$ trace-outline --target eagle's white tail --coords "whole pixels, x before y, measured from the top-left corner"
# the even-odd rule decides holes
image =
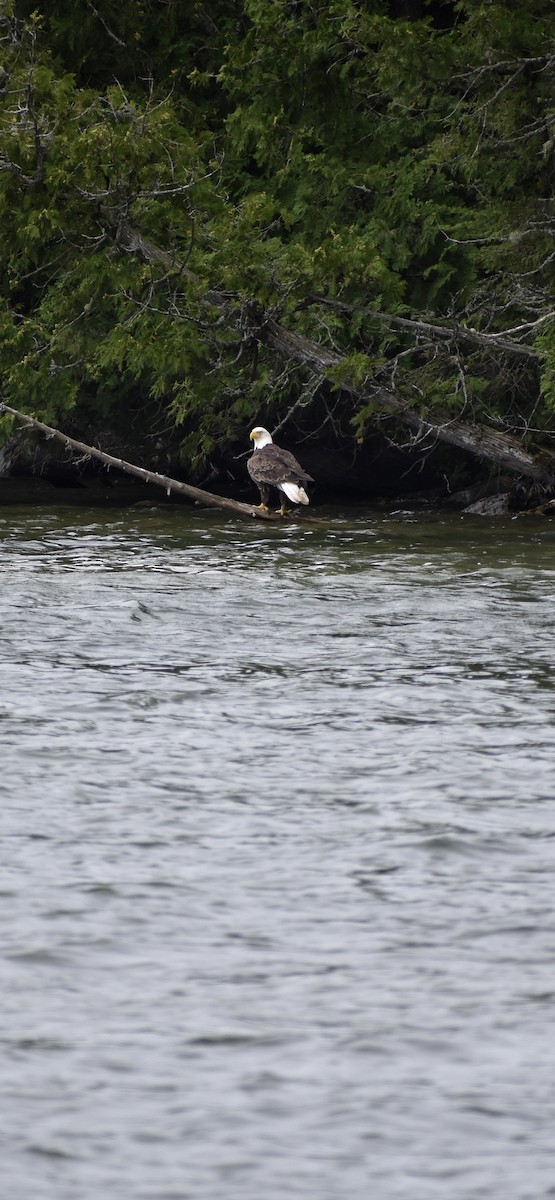
[[[291,482],[284,482],[279,485],[280,489],[285,493],[288,498],[292,503],[309,504],[309,499],[305,491],[302,487]]]

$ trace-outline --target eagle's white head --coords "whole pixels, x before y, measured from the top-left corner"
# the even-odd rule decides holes
[[[272,437],[268,430],[262,427],[254,427],[249,436],[249,437],[254,443],[255,449],[260,449],[272,443]]]

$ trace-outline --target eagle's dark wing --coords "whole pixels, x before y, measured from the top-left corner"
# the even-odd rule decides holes
[[[300,465],[292,453],[272,443],[260,449],[256,449],[247,461],[247,468],[251,477],[257,484],[261,483],[276,487],[283,482],[301,485],[306,482],[313,482],[312,478]]]

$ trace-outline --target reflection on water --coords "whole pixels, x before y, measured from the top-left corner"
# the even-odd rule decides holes
[[[2,1045],[3,1176],[9,1200],[282,1200],[447,1200],[536,1200],[553,1194],[555,932],[554,675],[554,536],[550,524],[334,513],[328,525],[270,528],[184,508],[103,513],[0,509],[2,581],[0,691],[3,951]]]

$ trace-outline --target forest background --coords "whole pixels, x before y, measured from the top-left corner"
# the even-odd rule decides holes
[[[432,0],[333,0],[325,4],[303,0],[141,0],[53,0],[43,3],[0,2],[0,387],[5,402],[89,441],[158,469],[177,468],[188,478],[231,486],[245,475],[241,455],[254,422],[275,429],[325,483],[367,478],[369,465],[390,445],[421,467],[441,447],[451,448],[438,470],[449,490],[479,479],[498,491],[508,471],[513,489],[531,506],[554,493],[555,325],[554,297],[555,29],[553,0]],[[0,429],[9,470],[23,452],[11,418],[3,416]]]

